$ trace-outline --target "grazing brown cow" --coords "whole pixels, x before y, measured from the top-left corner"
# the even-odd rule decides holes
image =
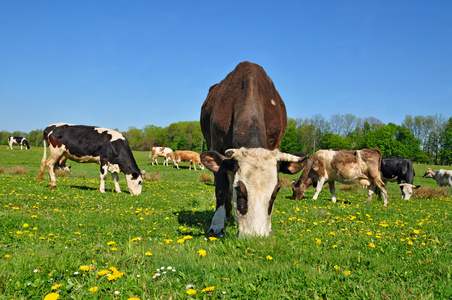
[[[232,207],[231,197],[234,203],[234,216],[237,223],[239,236],[267,236],[271,234],[271,217],[274,201],[281,186],[278,176],[278,171],[292,174],[301,170],[304,165],[305,156],[301,157],[279,152],[278,148],[286,127],[287,119],[285,105],[269,77],[259,65],[248,62],[242,62],[221,82],[211,87],[201,110],[201,128],[208,147],[211,151],[201,153],[201,160],[204,165],[215,174],[216,196],[217,201],[216,208],[209,232],[215,235],[221,234],[225,223],[230,216]]]
[[[375,149],[349,150],[340,150],[336,149],[330,150],[319,150],[310,157],[299,179],[292,180],[293,195],[293,199],[301,199],[309,186],[312,185],[317,189],[312,199],[316,200],[324,184],[329,183],[330,190],[332,194],[332,203],[336,202],[335,189],[335,181],[346,184],[361,183],[365,188],[369,187],[369,194],[366,203],[370,202],[374,191],[378,188],[383,196],[384,200],[384,206],[388,206],[388,198],[384,183],[381,178],[380,169],[382,157],[380,149]]]
[[[191,151],[176,150],[175,153],[174,165],[172,166],[176,165],[177,169],[179,169],[178,164],[182,161],[186,162],[190,162],[189,169],[190,171],[192,166],[193,165],[195,172],[196,170],[196,165],[197,163],[200,167],[202,171],[204,168],[203,164],[201,162],[200,156],[197,152]]]

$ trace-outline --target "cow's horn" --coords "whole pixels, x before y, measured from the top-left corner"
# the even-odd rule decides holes
[[[225,156],[229,158],[232,158],[237,156],[236,149],[229,149],[225,151]]]
[[[307,158],[305,157],[301,157],[286,153],[280,152],[278,158],[279,161],[292,162],[300,162]]]

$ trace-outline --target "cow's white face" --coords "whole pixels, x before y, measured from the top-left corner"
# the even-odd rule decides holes
[[[402,193],[402,199],[405,200],[409,200],[413,193],[413,189],[416,189],[420,187],[421,186],[417,186],[410,184],[406,183],[402,183],[398,185],[400,186]]]
[[[273,207],[273,203],[281,186],[278,177],[278,151],[269,151],[262,148],[247,149],[243,149],[230,150],[234,153],[225,153],[230,156],[236,159],[238,163],[238,168],[233,177],[233,183],[232,188],[234,215],[238,228],[238,232],[239,236],[268,236],[272,233],[271,224],[271,215]]]
[[[405,200],[409,200],[413,193],[412,185],[411,184],[403,183],[405,184],[400,184],[400,185],[402,192],[402,199]]]
[[[142,190],[142,188],[143,178],[145,174],[144,170],[142,170],[140,174],[127,174],[125,175],[128,188],[130,193],[134,195],[140,195]]]

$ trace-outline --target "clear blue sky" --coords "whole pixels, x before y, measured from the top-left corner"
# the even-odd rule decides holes
[[[272,79],[285,103],[289,118],[310,117],[319,113],[329,120],[330,115],[351,113],[362,118],[372,116],[386,123],[401,124],[406,114],[417,115],[442,114],[450,118],[452,99],[452,1],[397,1],[319,0],[301,1],[221,1],[217,0],[149,1],[79,1],[19,1],[0,0],[0,130],[28,132],[58,122],[101,126],[125,131],[132,126],[140,129],[151,124],[164,127],[174,122],[199,120],[200,109],[210,86],[222,80],[239,62],[247,60],[261,65]]]

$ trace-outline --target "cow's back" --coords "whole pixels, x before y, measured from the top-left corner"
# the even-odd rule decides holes
[[[248,62],[242,62],[218,84],[211,87],[201,110],[201,128],[209,149],[215,150],[221,153],[230,148],[250,147],[263,147],[271,150],[278,148],[286,127],[287,119],[285,106],[271,79],[259,65]]]

